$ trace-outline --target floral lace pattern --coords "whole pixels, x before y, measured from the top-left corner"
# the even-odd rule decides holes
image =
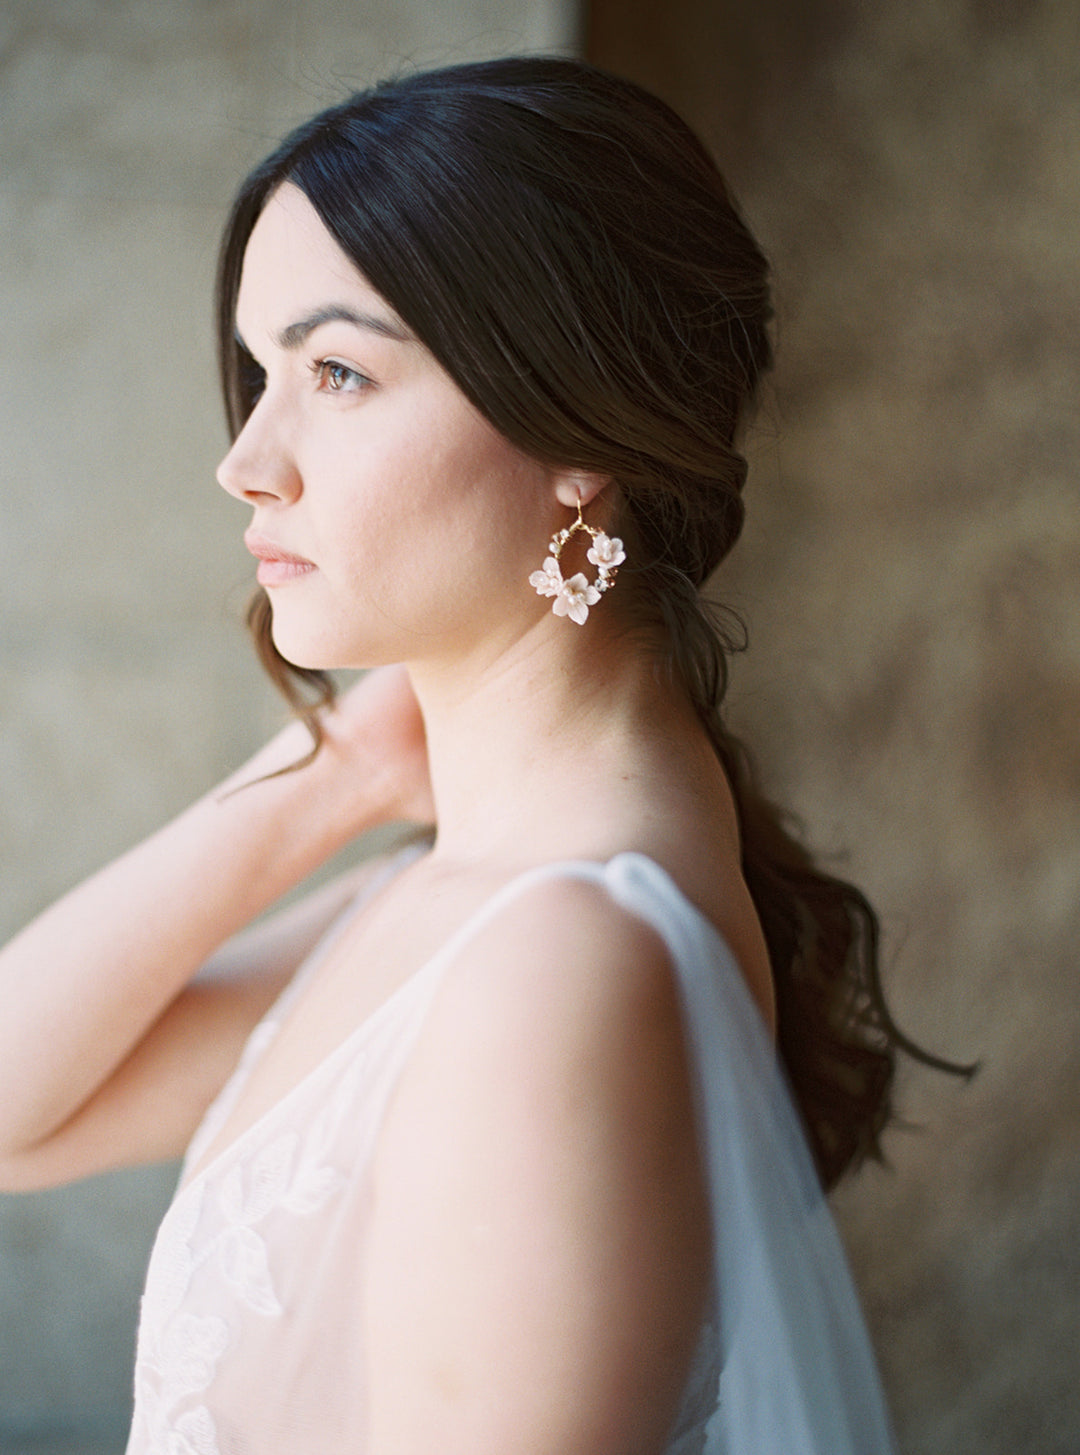
[[[227,1168],[220,1180],[200,1179],[182,1190],[161,1227],[147,1281],[136,1368],[137,1410],[145,1425],[150,1448],[176,1455],[220,1455],[213,1418],[205,1404],[181,1409],[192,1396],[201,1395],[212,1385],[221,1359],[233,1339],[228,1321],[216,1314],[198,1315],[184,1311],[185,1300],[198,1271],[210,1263],[235,1304],[267,1319],[278,1318],[285,1310],[275,1286],[268,1245],[259,1227],[275,1211],[305,1218],[319,1211],[346,1183],[343,1174],[327,1160],[357,1080],[355,1072],[341,1079],[336,1093],[303,1138],[295,1131],[286,1132]],[[200,1246],[194,1240],[210,1201],[220,1225]]]
[[[203,1403],[176,1414],[183,1401],[202,1394],[213,1380],[217,1365],[230,1340],[226,1321],[214,1315],[199,1316],[183,1312],[183,1304],[195,1268],[190,1241],[199,1212],[199,1199],[193,1196],[176,1200],[160,1228],[142,1307],[158,1311],[155,1320],[141,1320],[136,1371],[136,1424],[132,1439],[144,1436],[149,1449],[167,1451],[172,1455],[219,1455],[212,1417]]]
[[[248,1445],[220,1439],[213,1392],[240,1356],[273,1341],[272,1325],[295,1313],[309,1291],[297,1272],[311,1266],[326,1233],[324,1215],[366,1167],[386,1102],[435,984],[427,969],[407,984],[290,1093],[180,1189],[160,1228],[152,1253],[142,1304],[135,1377],[136,1410],[128,1454],[225,1455]],[[212,1140],[257,1056],[246,1053],[234,1078],[209,1113],[192,1151]],[[273,1037],[274,1023],[267,1021],[257,1028],[248,1047],[261,1055]]]

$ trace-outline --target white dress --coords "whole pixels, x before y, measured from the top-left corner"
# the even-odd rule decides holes
[[[887,1455],[893,1448],[874,1361],[842,1250],[761,1019],[726,944],[659,866],[642,855],[626,853],[603,864],[573,861],[533,869],[507,885],[302,1082],[194,1176],[185,1175],[154,1243],[142,1306],[135,1374],[135,1415],[127,1455],[362,1455],[363,1370],[341,1367],[334,1351],[356,1346],[346,1335],[363,1297],[361,1252],[369,1206],[372,1156],[386,1106],[444,972],[467,939],[531,886],[558,875],[602,884],[615,902],[650,925],[665,942],[681,987],[707,1159],[714,1226],[716,1295],[666,1455]],[[207,1115],[189,1150],[186,1169],[196,1165],[216,1135],[289,1005],[341,926],[338,922],[252,1036],[233,1077]]]

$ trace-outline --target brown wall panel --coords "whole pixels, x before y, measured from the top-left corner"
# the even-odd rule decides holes
[[[778,796],[795,806],[833,862],[868,888],[886,919],[886,976],[897,1015],[917,1037],[954,1056],[982,1058],[983,1070],[969,1087],[908,1066],[900,1076],[900,1110],[919,1128],[890,1134],[891,1173],[870,1169],[837,1198],[908,1455],[1065,1455],[1080,1448],[1080,1407],[1074,1365],[1080,1334],[1080,1088],[1075,1049],[1080,1039],[1080,511],[1077,507],[1080,452],[1080,269],[1080,33],[1075,5],[977,5],[955,0],[795,5],[594,0],[586,35],[593,60],[649,84],[686,113],[710,139],[775,267],[780,363],[749,446],[748,527],[718,587],[749,619],[752,651],[736,664],[731,706]]]

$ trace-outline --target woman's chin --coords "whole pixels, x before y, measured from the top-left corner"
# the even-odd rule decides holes
[[[361,660],[354,646],[351,650],[346,644],[290,630],[275,617],[271,633],[274,646],[281,657],[291,666],[300,670],[329,672],[362,670],[385,664],[376,654],[370,653]]]
[[[286,662],[298,669],[308,671],[331,671],[347,665],[341,661],[339,653],[333,650],[331,644],[314,640],[307,634],[289,630],[279,623],[279,615],[275,614],[271,635],[275,649]]]

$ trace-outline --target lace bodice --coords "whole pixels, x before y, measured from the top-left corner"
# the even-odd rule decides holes
[[[656,863],[627,853],[604,865],[576,862],[546,866],[509,884],[321,1064],[233,1143],[201,1164],[248,1077],[340,926],[325,940],[250,1039],[236,1071],[191,1143],[179,1189],[153,1247],[142,1306],[135,1374],[135,1416],[127,1455],[305,1455],[319,1450],[363,1455],[363,1361],[352,1357],[363,1299],[362,1252],[369,1211],[371,1163],[384,1111],[445,971],[464,942],[517,895],[551,875],[574,875],[602,884],[615,901],[650,924],[665,941],[678,975],[697,1076],[699,1116],[707,1146],[715,1230],[716,1301],[699,1346],[668,1455],[883,1455],[891,1448],[874,1365],[841,1251],[758,1015],[732,958],[718,935]]]

